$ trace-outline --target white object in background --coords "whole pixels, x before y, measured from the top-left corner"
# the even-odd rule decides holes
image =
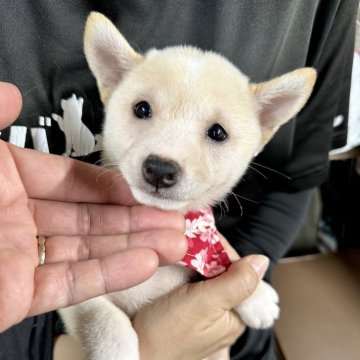
[[[33,145],[34,149],[35,149],[42,152],[49,153],[49,149],[46,132],[44,128],[31,128],[31,133],[33,141]]]
[[[9,143],[10,143],[19,147],[25,147],[26,138],[27,128],[26,126],[11,126],[10,128]]]
[[[330,156],[346,152],[360,145],[360,51],[354,52],[354,58],[352,74],[349,108],[348,127],[347,142],[345,146],[340,148],[335,149],[330,152]],[[334,120],[334,126],[338,125],[339,119],[340,121],[339,114]]]

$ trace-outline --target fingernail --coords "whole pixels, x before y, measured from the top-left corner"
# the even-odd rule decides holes
[[[244,260],[255,270],[259,277],[259,278],[263,278],[263,277],[269,266],[269,258],[263,255],[251,255],[244,258]]]

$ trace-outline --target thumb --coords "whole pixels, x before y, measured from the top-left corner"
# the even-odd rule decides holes
[[[15,85],[8,83],[0,82],[0,129],[4,128],[11,124],[18,116],[20,112],[22,105],[22,98],[19,89]]]
[[[222,305],[225,310],[229,310],[240,304],[252,294],[256,288],[260,280],[263,276],[269,264],[269,259],[262,255],[252,255],[240,259],[232,264],[228,270],[228,271],[213,279],[205,281],[203,285],[203,293],[210,299],[214,300],[214,298],[218,298],[218,303]]]

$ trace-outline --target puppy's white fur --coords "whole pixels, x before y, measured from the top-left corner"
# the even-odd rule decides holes
[[[190,47],[182,46],[150,51],[143,56],[135,52],[111,22],[101,14],[93,13],[88,18],[85,34],[85,53],[90,67],[96,78],[102,99],[106,109],[106,118],[103,131],[103,161],[118,170],[129,184],[134,196],[139,202],[165,209],[175,209],[185,212],[216,203],[224,198],[244,173],[254,155],[260,151],[281,125],[290,119],[303,107],[311,93],[316,77],[314,69],[302,68],[262,84],[250,84],[248,78],[222,56]],[[139,359],[137,336],[129,319],[145,304],[188,281],[192,274],[191,270],[177,266],[167,266],[159,269],[153,277],[144,283],[128,290],[96,298],[60,311],[69,332],[79,337],[89,358],[98,360]],[[279,314],[277,293],[268,285],[261,282],[254,294],[238,307],[237,311],[247,325],[258,328],[270,327]],[[173,187],[156,189],[145,181],[141,171],[143,162],[150,155],[173,160],[180,166],[181,174],[177,183]],[[224,142],[215,142],[207,137],[207,131],[214,123],[218,123],[226,130],[228,137]],[[151,103],[152,115],[150,119],[137,119],[133,113],[134,105],[141,101]]]

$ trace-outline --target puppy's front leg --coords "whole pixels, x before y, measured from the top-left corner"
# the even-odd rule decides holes
[[[87,360],[139,360],[139,355],[138,338],[129,318],[125,313],[106,298],[103,296],[82,303],[77,305],[59,310],[67,330],[69,334],[79,338],[85,351]]]
[[[258,329],[263,329],[271,327],[279,316],[279,312],[280,312],[278,304],[279,299],[277,293],[270,285],[263,281],[261,281],[252,295],[248,298],[240,305],[235,309],[238,313],[245,324],[250,327]]]

